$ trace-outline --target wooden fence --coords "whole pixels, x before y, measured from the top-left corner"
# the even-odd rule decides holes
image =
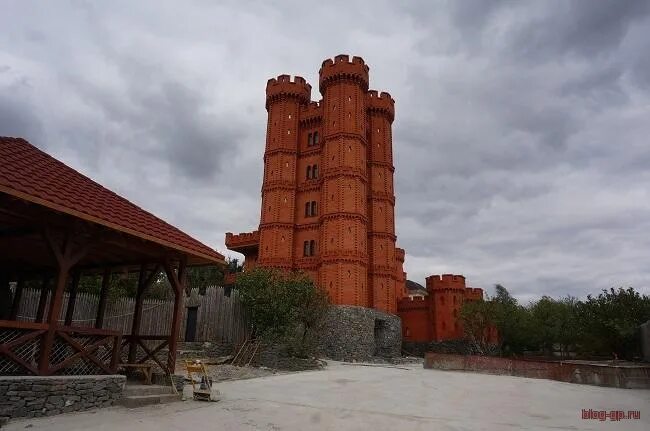
[[[249,326],[237,291],[214,286],[206,289],[205,294],[201,296],[197,289],[193,289],[190,296],[185,298],[178,341],[184,341],[188,307],[197,307],[196,330],[195,341],[206,341],[222,343],[236,343],[246,338]],[[155,300],[144,300],[140,335],[170,334],[173,308],[173,301]],[[135,298],[120,298],[107,304],[103,328],[120,331],[124,334],[130,334],[135,304]],[[72,326],[81,327],[93,327],[99,302],[99,296],[87,293],[77,293]],[[40,294],[39,289],[23,289],[21,300],[17,320],[34,322],[37,311]],[[68,302],[68,292],[63,296],[63,305],[59,318],[60,323],[63,324]],[[49,293],[46,310],[49,309]]]

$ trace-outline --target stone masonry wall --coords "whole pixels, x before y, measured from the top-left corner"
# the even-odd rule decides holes
[[[400,356],[401,348],[401,321],[398,316],[363,307],[341,305],[331,307],[323,325],[319,342],[321,353],[327,357],[334,360],[350,361],[354,360],[361,361],[368,360],[375,356],[386,357],[395,357]]]
[[[126,378],[120,375],[104,375],[100,376],[0,376],[0,418],[37,417],[90,409],[97,407],[107,407],[112,405],[121,398]]]

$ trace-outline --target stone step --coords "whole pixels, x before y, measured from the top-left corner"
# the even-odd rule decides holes
[[[154,385],[132,384],[126,384],[123,391],[123,396],[134,396],[157,395],[162,395],[173,394],[172,386]]]
[[[123,406],[129,408],[135,408],[150,405],[167,403],[179,401],[183,398],[180,394],[176,394],[170,393],[172,394],[146,395],[132,396],[128,396],[121,398],[120,403]]]

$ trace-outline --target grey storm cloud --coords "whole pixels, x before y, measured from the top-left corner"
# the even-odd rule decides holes
[[[583,296],[613,286],[632,286],[649,293],[650,211],[650,2],[591,0],[531,2],[468,0],[459,1],[209,2],[42,2],[6,1],[0,25],[0,134],[24,137],[79,170],[223,252],[224,231],[249,231],[258,223],[265,127],[264,88],[267,79],[283,73],[305,76],[313,85],[312,98],[318,99],[317,72],[322,60],[344,52],[362,56],[371,67],[371,87],[390,92],[397,101],[394,141],[397,242],[406,249],[408,277],[421,283],[427,274],[448,272],[463,273],[472,285],[487,288],[501,282],[523,301],[546,294]]]

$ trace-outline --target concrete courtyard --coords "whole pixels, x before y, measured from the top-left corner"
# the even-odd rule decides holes
[[[601,429],[650,430],[650,391],[606,388],[524,378],[429,370],[424,370],[420,364],[392,367],[331,363],[326,370],[273,376],[218,383],[223,398],[216,403],[188,401],[129,410],[121,407],[43,418],[10,422],[6,430],[88,431],[93,430],[153,431],[174,430],[393,430],[503,430],[512,429],[597,430]],[[581,409],[606,410],[640,410],[641,420],[604,421],[581,419]]]

